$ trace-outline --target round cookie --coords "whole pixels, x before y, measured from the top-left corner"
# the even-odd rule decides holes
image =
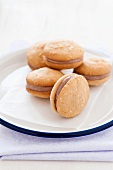
[[[50,96],[51,91],[53,87],[57,80],[63,76],[63,75],[64,74],[59,71],[55,70],[45,67],[33,71],[28,74],[26,80],[27,84],[26,86],[26,90],[34,96],[35,96],[43,98],[49,98]]]
[[[47,66],[44,61],[43,58],[43,50],[45,46],[45,43],[37,43],[33,45],[28,51],[27,55],[27,59],[29,67],[33,70],[38,69],[44,67],[46,67]]]
[[[53,41],[49,43],[46,44],[43,51],[44,59],[45,62],[49,67],[57,69],[66,69],[75,68],[82,64],[83,60],[83,57],[84,51],[79,45],[72,41],[69,41],[64,40],[60,41]]]
[[[74,69],[74,73],[80,74],[80,75],[84,76],[87,80],[89,85],[93,86],[97,86],[102,84],[106,82],[106,80],[107,82],[110,76],[111,66],[107,61],[106,61],[102,59],[96,58],[87,58],[89,59],[85,59],[83,63],[83,64],[78,67]]]
[[[51,92],[50,99],[50,101],[52,108],[62,116],[68,118],[74,117],[76,116],[83,110],[87,103],[89,96],[89,86],[86,80],[83,76],[72,73],[70,74],[68,74],[60,78],[55,84]]]

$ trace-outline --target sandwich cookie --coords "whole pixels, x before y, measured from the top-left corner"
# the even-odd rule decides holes
[[[44,60],[47,65],[52,68],[59,69],[66,69],[75,68],[82,64],[83,60],[83,57],[84,51],[79,45],[72,41],[68,41],[64,40],[65,41],[54,41],[46,44],[44,48],[43,54],[44,56]]]
[[[85,59],[82,65],[81,65],[77,68],[74,69],[74,73],[75,73],[79,74],[83,76],[87,79],[89,85],[96,86],[100,85],[106,82],[110,77],[111,65],[106,61],[102,59],[92,58],[88,58],[90,59]]]
[[[50,96],[51,91],[53,87],[57,80],[63,76],[63,75],[64,74],[59,71],[55,70],[45,67],[43,68],[41,68],[37,70],[35,70],[31,72],[27,75],[26,82],[27,82],[26,89],[28,92],[34,96],[35,96],[43,98],[49,98]]]
[[[52,108],[62,116],[68,118],[74,117],[76,116],[83,110],[87,103],[89,96],[89,86],[86,80],[83,76],[72,73],[70,74],[68,74],[60,78],[55,84],[52,90],[50,97],[50,101]]]
[[[43,50],[45,46],[45,43],[37,43],[33,45],[28,51],[27,55],[27,59],[29,67],[33,70],[38,69],[44,67],[46,67],[47,66],[44,61],[42,56],[43,54]]]

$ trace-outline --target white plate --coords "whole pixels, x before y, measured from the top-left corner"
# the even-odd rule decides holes
[[[7,127],[20,132],[32,135],[47,137],[69,137],[86,135],[94,133],[105,129],[113,125],[113,68],[110,80],[106,83],[98,87],[90,87],[90,98],[87,105],[83,111],[75,118],[67,119],[61,117],[51,109],[49,99],[43,99],[37,98],[32,96],[26,92],[25,87],[26,82],[25,80],[27,73],[31,71],[27,65],[26,58],[27,49],[23,49],[14,53],[8,54],[0,59],[0,106],[1,124]],[[105,54],[87,49],[85,49],[85,57],[99,57],[103,58],[109,62],[111,62],[110,58]],[[64,70],[63,72],[67,74],[68,73],[72,72],[71,68],[70,70]]]

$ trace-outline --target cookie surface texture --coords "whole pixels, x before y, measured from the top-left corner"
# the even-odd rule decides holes
[[[83,48],[79,46],[79,45],[72,41],[69,41],[63,40],[61,41],[55,41],[47,43],[44,48],[43,55],[45,63],[50,67],[56,69],[64,69],[75,68],[82,64],[83,60],[83,56],[84,52]]]
[[[41,68],[37,70],[35,70],[29,73],[26,78],[27,85],[26,86],[26,90],[34,96],[40,97],[43,98],[49,98],[50,96],[51,91],[53,87],[57,80],[63,76],[63,73],[59,72],[61,71],[54,70],[46,67],[42,67],[44,68]]]
[[[38,69],[44,67],[46,67],[47,66],[44,61],[43,58],[43,50],[45,46],[45,43],[37,43],[33,45],[28,51],[27,56],[27,60],[29,67],[33,70]]]
[[[68,118],[74,117],[78,115],[83,110],[86,105],[88,101],[89,95],[89,86],[86,80],[83,76],[72,73],[73,74],[69,74],[62,77],[57,81],[52,90],[50,98],[50,101],[52,108],[62,116]]]
[[[81,65],[77,68],[74,69],[74,73],[76,73],[84,76],[87,80],[89,85],[96,86],[100,85],[104,83],[109,80],[110,76],[111,69],[111,65],[106,61],[102,59],[96,58],[91,58],[89,59],[85,59],[82,65]]]

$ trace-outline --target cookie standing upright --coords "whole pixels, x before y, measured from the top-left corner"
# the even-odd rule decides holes
[[[74,117],[76,116],[83,110],[87,103],[89,96],[89,86],[86,80],[83,76],[72,73],[73,74],[68,74],[60,78],[55,84],[52,90],[50,98],[50,101],[52,108],[62,116],[68,118]]]
[[[87,80],[89,85],[93,86],[97,86],[102,84],[109,80],[110,76],[111,69],[111,65],[106,61],[102,59],[96,58],[87,58],[89,59],[85,59],[82,65],[81,65],[77,68],[74,69],[74,73],[76,73],[84,76]]]
[[[82,64],[83,60],[83,56],[84,52],[83,48],[79,46],[79,45],[72,41],[62,40],[58,41],[53,41],[46,44],[43,51],[44,60],[47,65],[52,68],[57,69],[66,69],[75,68]]]
[[[57,80],[63,76],[63,75],[64,74],[59,71],[55,70],[45,67],[43,68],[41,68],[37,70],[35,70],[31,72],[27,75],[26,82],[27,82],[26,89],[28,92],[34,96],[35,96],[43,98],[49,98],[50,96],[51,91],[53,87]]]
[[[42,43],[37,43],[32,46],[28,51],[27,56],[27,60],[29,67],[33,70],[38,69],[44,67],[46,67],[47,66],[44,61],[43,58],[43,50],[45,46],[45,43],[44,43],[40,42]]]

